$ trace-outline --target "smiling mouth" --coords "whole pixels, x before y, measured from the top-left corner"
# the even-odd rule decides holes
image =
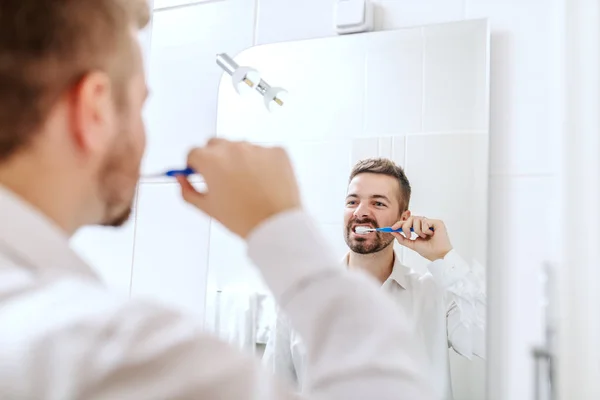
[[[374,229],[373,226],[369,225],[357,225],[352,228],[353,233],[354,233],[357,235],[367,235],[371,233],[373,233],[373,231],[365,231],[368,230]],[[358,231],[357,233],[357,228],[359,228]]]

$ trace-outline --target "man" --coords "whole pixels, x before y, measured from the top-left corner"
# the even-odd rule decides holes
[[[344,215],[344,237],[350,251],[343,260],[344,265],[351,270],[363,270],[376,279],[408,319],[402,321],[408,325],[414,338],[420,341],[426,349],[425,357],[426,373],[440,398],[452,398],[449,375],[448,345],[458,353],[470,359],[473,355],[485,357],[485,283],[477,281],[469,267],[453,250],[444,225],[441,221],[431,220],[421,217],[413,217],[408,209],[411,192],[410,184],[403,170],[388,159],[374,158],[360,161],[354,167],[350,175]],[[304,347],[299,335],[293,331],[285,316],[280,315],[268,343],[263,359],[268,368],[295,385],[301,392],[304,388]],[[402,245],[416,251],[431,262],[425,275],[419,275],[401,263],[393,247],[394,237]],[[354,230],[358,227],[378,228],[388,226],[407,232],[412,228],[416,236],[415,241],[398,233],[391,234],[379,233],[359,234]],[[389,318],[402,318],[393,313]]]
[[[68,246],[68,237],[85,224],[121,225],[130,213],[145,143],[141,111],[146,94],[141,54],[135,33],[148,22],[147,4],[136,0],[2,0],[0,10],[0,399],[246,399],[275,400],[299,398],[258,366],[255,360],[199,331],[198,324],[161,305],[124,298],[110,292]],[[204,176],[209,193],[199,193],[183,178],[179,177],[184,199],[214,218],[248,242],[248,251],[276,298],[306,340],[307,351],[313,355],[306,369],[314,399],[398,399],[434,399],[413,359],[419,356],[403,323],[386,319],[394,304],[379,294],[375,284],[359,274],[340,272],[312,222],[301,209],[297,185],[287,155],[279,148],[270,149],[213,139],[205,147],[190,151],[188,165]],[[364,345],[351,351],[328,344],[340,342],[348,344],[378,342],[381,346]],[[367,332],[358,328],[366,320],[375,330]],[[344,334],[347,327],[356,333]]]

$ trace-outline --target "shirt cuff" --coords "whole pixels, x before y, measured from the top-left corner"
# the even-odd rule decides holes
[[[446,288],[451,286],[466,276],[470,270],[468,265],[453,248],[443,259],[436,260],[428,265],[428,270],[432,275],[436,283],[442,287]]]
[[[332,251],[323,235],[312,219],[303,210],[289,210],[276,215],[263,222],[247,236],[248,256],[261,272],[263,277],[279,304],[286,302],[285,296],[314,276],[341,272]]]

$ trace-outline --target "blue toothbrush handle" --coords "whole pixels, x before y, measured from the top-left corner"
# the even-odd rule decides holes
[[[385,227],[383,228],[377,228],[377,231],[391,233],[393,232],[400,233],[404,231],[400,228],[394,230],[390,227]],[[414,229],[411,227],[410,231],[414,233]],[[432,228],[428,228],[432,231],[434,231],[433,227],[430,227]]]
[[[173,177],[181,175],[186,176],[187,176],[197,173],[193,169],[188,167],[188,168],[176,170],[170,170],[166,172],[165,173],[166,176]]]

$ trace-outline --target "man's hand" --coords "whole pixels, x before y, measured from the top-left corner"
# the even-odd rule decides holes
[[[402,232],[406,232],[406,237],[401,233],[392,233],[400,244],[415,251],[425,258],[431,261],[442,259],[453,249],[444,223],[440,220],[432,220],[421,217],[410,217],[404,221],[399,221],[393,225],[393,229],[402,228]],[[411,240],[410,228],[413,228],[414,232],[418,237],[414,240]]]
[[[297,182],[287,153],[281,148],[269,148],[257,146],[244,142],[233,142],[216,138],[210,140],[205,147],[194,149],[189,152],[187,165],[203,176],[208,189],[208,193],[198,193],[186,178],[181,176],[177,178],[181,186],[184,199],[221,223],[232,232],[244,238],[258,225],[269,217],[288,210],[300,208],[300,197]]]

